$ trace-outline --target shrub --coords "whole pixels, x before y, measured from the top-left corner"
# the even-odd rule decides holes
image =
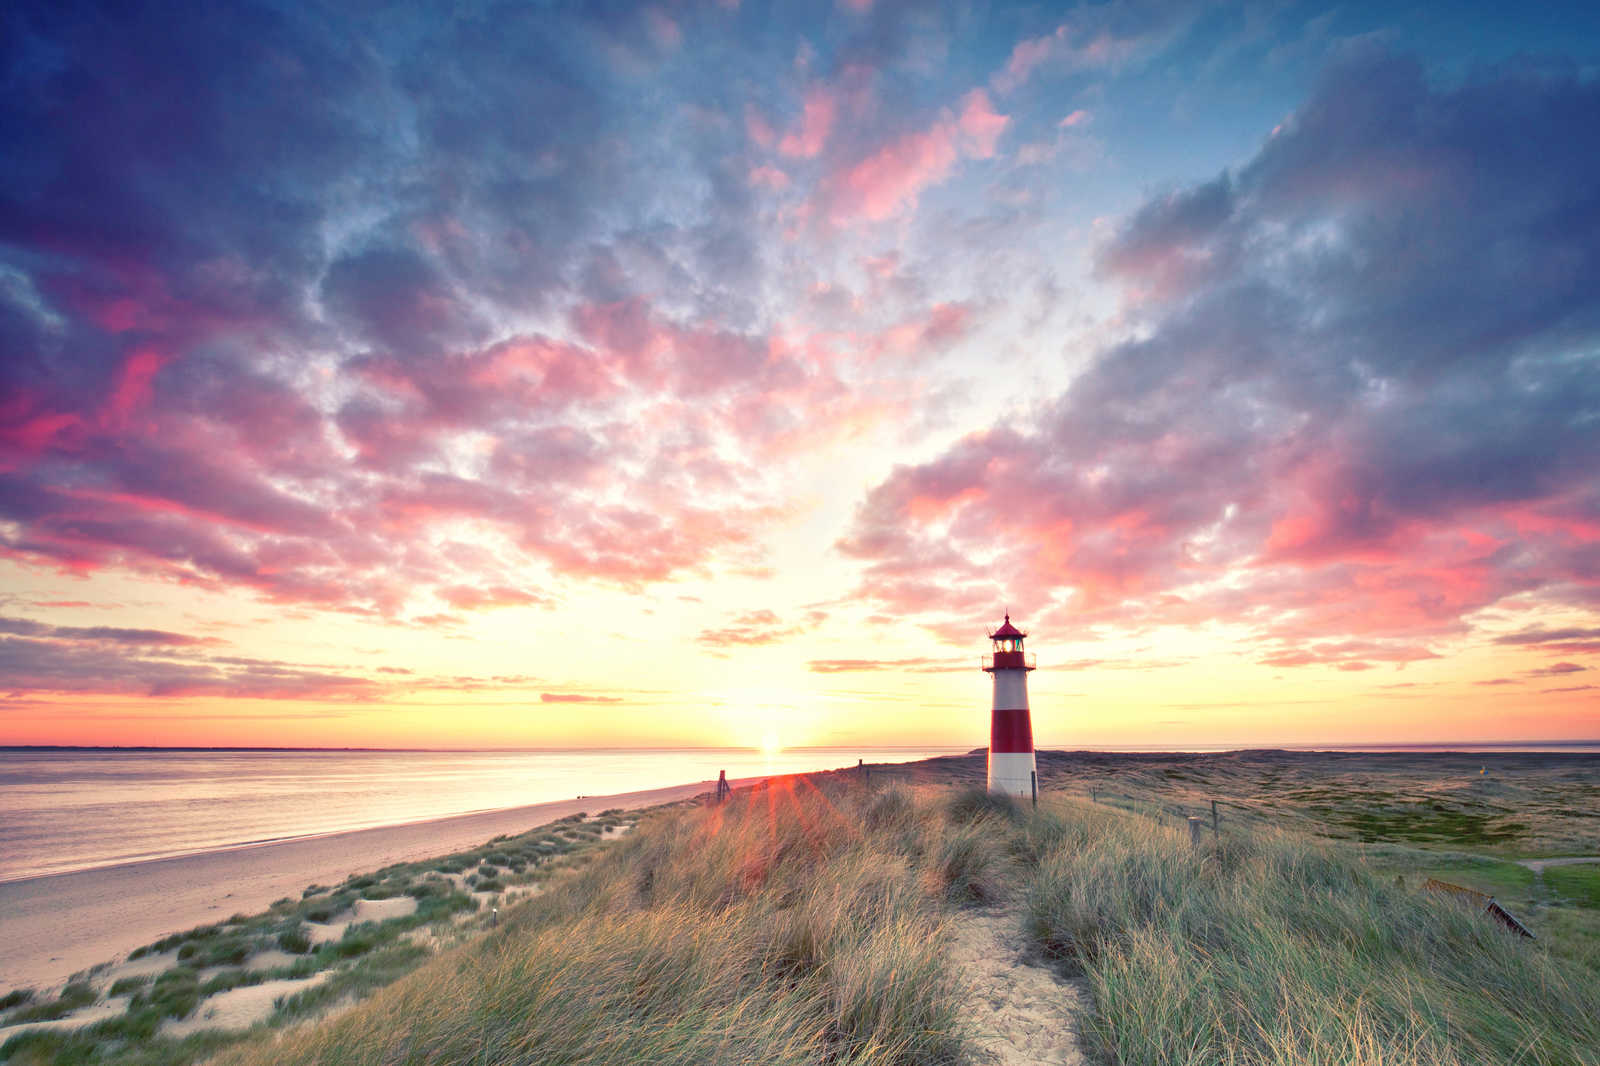
[[[157,976],[153,984],[136,992],[130,1001],[129,1014],[144,1009],[157,1020],[167,1017],[182,1018],[192,1013],[201,998],[198,972],[190,967],[180,966],[168,970]]]
[[[58,997],[51,1001],[23,1007],[14,1011],[7,1019],[7,1024],[17,1024],[27,1022],[56,1020],[81,1007],[94,1003],[100,997],[87,982],[74,982],[66,985]]]
[[[303,927],[298,925],[280,932],[276,939],[278,947],[290,954],[301,955],[305,954],[311,950],[311,941],[309,935]]]
[[[982,787],[973,786],[956,791],[947,802],[946,811],[952,822],[969,824],[986,819],[997,819],[1012,823],[1022,822],[1024,815],[1022,807],[1009,797],[991,793]]]
[[[152,979],[150,975],[136,975],[121,978],[114,982],[109,990],[108,995],[113,996],[118,996],[132,993],[150,983]]]
[[[35,997],[35,991],[29,987],[25,989],[16,989],[0,997],[0,1010],[7,1010],[29,1002]]]
[[[250,941],[234,938],[217,940],[189,941],[178,949],[178,959],[195,967],[202,968],[224,965],[239,965],[253,952]]]

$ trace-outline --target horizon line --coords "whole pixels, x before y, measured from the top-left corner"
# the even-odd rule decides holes
[[[763,748],[745,745],[537,746],[495,747],[428,747],[204,745],[0,744],[0,751],[257,752],[422,753],[552,752],[620,752],[727,751],[761,753]],[[1436,741],[1359,741],[1262,744],[1247,744],[1198,752],[1194,747],[1076,747],[1061,745],[1037,745],[1035,751],[1091,751],[1099,753],[1195,753],[1218,754],[1247,751],[1331,751],[1381,748],[1400,749],[1438,749],[1530,746],[1537,745],[1557,747],[1600,746],[1600,738],[1565,738],[1551,739],[1525,738],[1513,740],[1460,740],[1443,743]],[[834,751],[947,751],[969,753],[983,750],[986,745],[969,746],[958,744],[871,744],[851,745],[821,744],[784,747],[779,752]]]

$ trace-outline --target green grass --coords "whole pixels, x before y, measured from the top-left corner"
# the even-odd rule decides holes
[[[67,984],[55,1000],[23,1007],[15,1011],[6,1018],[7,1024],[15,1024],[38,1021],[56,1020],[79,1008],[96,1002],[99,996],[91,986],[81,981]]]
[[[1402,841],[1470,846],[1506,845],[1518,841],[1529,828],[1525,823],[1513,820],[1502,812],[1453,806],[1434,801],[1385,807],[1372,806],[1337,813],[1335,817],[1353,830],[1358,840],[1365,842],[1385,842]]]
[[[120,978],[113,983],[107,994],[111,996],[119,996],[132,993],[151,983],[152,979],[151,975],[138,975]]]
[[[1543,878],[1550,891],[1559,897],[1583,908],[1600,909],[1600,864],[1575,864],[1573,865],[1546,867],[1543,872]]]
[[[308,953],[311,949],[312,945],[310,938],[303,926],[297,923],[292,927],[281,931],[277,934],[276,941],[278,947],[283,951],[290,954],[301,955]]]

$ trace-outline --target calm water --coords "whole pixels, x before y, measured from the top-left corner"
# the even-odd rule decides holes
[[[715,779],[721,769],[731,778],[852,766],[860,756],[871,762],[896,762],[954,753],[957,749],[806,749],[769,756],[744,749],[643,751],[469,752],[212,751],[0,751],[0,881],[194,852],[232,845],[367,827],[592,795],[599,796]]]

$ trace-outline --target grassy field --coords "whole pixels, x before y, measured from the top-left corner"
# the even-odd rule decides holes
[[[1080,1025],[1091,1061],[1101,1064],[1467,1066],[1483,1063],[1600,1066],[1600,866],[1549,867],[1540,875],[1515,860],[1593,845],[1588,796],[1600,761],[1495,763],[1487,775],[1458,762],[1254,753],[1206,757],[1040,755],[1045,797],[1036,811],[983,796],[981,755],[774,782],[718,807],[677,807],[648,814],[629,835],[603,843],[592,827],[541,830],[440,861],[317,887],[263,915],[151,947],[190,954],[181,969],[123,987],[134,1000],[173,1011],[227,980],[238,940],[281,943],[351,894],[381,898],[445,876],[484,884],[540,876],[547,890],[503,908],[496,926],[428,951],[388,934],[331,967],[335,977],[280,1004],[272,1020],[247,1034],[139,1041],[111,1028],[17,1038],[0,1050],[11,1063],[332,1063],[957,1063],[973,1061],[972,984],[945,947],[969,908],[1004,908],[1018,948],[1084,983],[1092,1005]],[[1429,876],[1493,894],[1530,924],[1538,940],[1517,938],[1469,904],[1422,888]],[[1405,822],[1401,811],[1465,807],[1498,788],[1495,813]],[[1219,833],[1193,846],[1184,819],[1209,811],[1221,799]],[[534,861],[552,841],[584,842],[561,872]],[[1499,810],[1512,796],[1541,797],[1527,811]],[[58,1008],[22,997],[9,1012]]]

